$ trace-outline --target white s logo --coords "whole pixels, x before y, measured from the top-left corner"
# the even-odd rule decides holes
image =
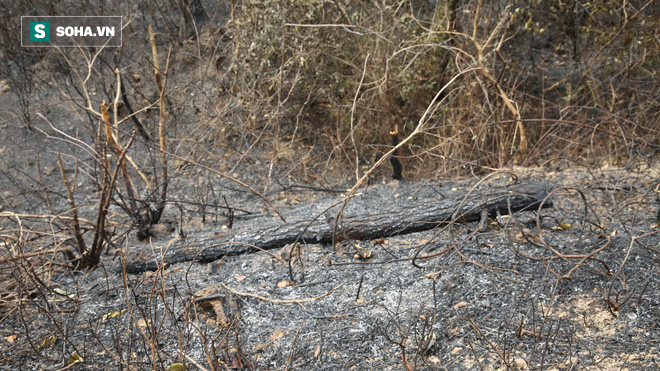
[[[45,25],[41,24],[39,24],[35,26],[35,37],[40,39],[45,37],[46,35],[44,31],[45,27]]]

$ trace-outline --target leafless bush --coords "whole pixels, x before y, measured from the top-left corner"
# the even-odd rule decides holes
[[[391,1],[372,6],[334,2],[319,3],[279,2],[268,4],[247,1],[237,5],[230,26],[234,49],[231,70],[234,91],[239,90],[244,101],[258,102],[259,111],[249,117],[263,117],[270,132],[311,143],[326,142],[332,158],[349,163],[354,174],[375,155],[385,153],[388,131],[398,124],[406,135],[414,128],[434,94],[457,73],[473,68],[449,87],[441,108],[425,120],[423,134],[406,146],[409,172],[414,176],[436,170],[447,173],[498,168],[515,163],[535,164],[562,157],[578,157],[601,163],[616,163],[657,152],[657,130],[653,124],[657,118],[657,79],[651,76],[660,50],[651,17],[657,11],[650,1],[628,2],[623,7],[609,1],[546,5],[532,1],[483,3],[475,0],[466,2],[421,2]]]

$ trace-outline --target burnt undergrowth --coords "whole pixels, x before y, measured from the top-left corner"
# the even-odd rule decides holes
[[[658,78],[657,6],[651,1],[544,3],[529,1],[483,3],[476,1],[355,3],[348,2],[250,1],[208,4],[202,1],[118,3],[101,8],[83,7],[77,15],[120,14],[127,18],[122,49],[26,49],[18,47],[15,16],[36,14],[38,9],[71,16],[66,3],[0,5],[6,26],[0,32],[2,131],[0,135],[0,367],[50,369],[84,366],[129,369],[313,368],[512,369],[656,367],[658,331]],[[174,248],[201,251],[232,230],[247,227],[258,231],[260,218],[285,219],[290,206],[377,202],[385,204],[420,199],[430,202],[482,192],[481,183],[502,187],[514,175],[522,181],[552,181],[547,200],[552,207],[491,216],[487,224],[454,218],[430,230],[363,241],[348,239],[331,244],[300,243],[236,256],[218,256],[213,262],[166,264],[163,259]],[[152,262],[157,269],[136,275],[125,270],[137,257]],[[318,212],[317,217],[332,222],[343,215]]]

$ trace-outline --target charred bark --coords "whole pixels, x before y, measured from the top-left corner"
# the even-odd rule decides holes
[[[299,207],[289,210],[286,224],[276,217],[264,217],[250,221],[213,239],[206,239],[170,247],[162,260],[165,265],[191,261],[210,262],[228,255],[237,255],[256,251],[255,246],[264,249],[274,249],[295,242],[326,244],[347,239],[369,240],[431,229],[452,222],[469,222],[482,220],[485,214],[492,217],[522,211],[536,211],[548,194],[548,185],[544,183],[532,183],[502,188],[483,189],[468,194],[459,192],[441,200],[437,197],[420,197],[410,200],[394,197],[395,192],[388,190],[389,195],[383,195],[383,189],[371,189],[360,196],[360,200],[353,199],[340,219],[335,232],[335,216],[339,207],[338,205],[323,213],[328,208],[318,204]],[[160,263],[155,260],[145,261],[133,253],[126,266],[127,273],[135,273],[157,269]],[[553,204],[547,199],[542,207],[549,207]],[[332,206],[332,199],[325,203]]]

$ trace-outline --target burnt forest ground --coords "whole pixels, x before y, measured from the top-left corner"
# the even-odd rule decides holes
[[[653,1],[384,1],[374,2],[275,0],[214,2],[185,0],[117,2],[0,2],[0,204],[0,370],[117,369],[136,370],[303,369],[594,370],[658,368],[660,325],[659,249],[660,149],[660,5]],[[214,262],[165,264],[161,260],[173,247],[201,253],[238,229],[258,233],[265,219],[319,209],[318,216],[324,208],[345,200],[366,212],[448,200],[467,201],[471,195],[500,190],[513,182],[545,184],[552,207],[490,217],[485,227],[456,219],[426,231],[332,244],[301,243],[219,257]],[[123,48],[21,48],[19,38],[21,15],[123,15]],[[135,259],[155,262],[159,269],[126,272]],[[398,158],[403,165],[403,179],[393,179],[390,158]],[[150,139],[135,130],[138,121]]]

